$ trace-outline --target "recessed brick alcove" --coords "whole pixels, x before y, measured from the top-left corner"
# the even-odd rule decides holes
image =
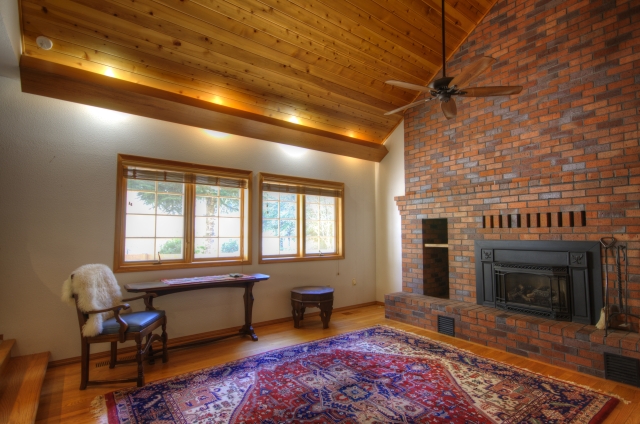
[[[640,314],[640,36],[640,6],[634,1],[576,0],[504,0],[497,3],[448,62],[447,74],[453,76],[482,55],[498,59],[491,69],[473,81],[473,86],[523,85],[523,92],[516,96],[488,98],[457,98],[458,117],[447,122],[435,101],[409,110],[405,116],[405,196],[395,198],[402,218],[403,292],[386,295],[386,316],[435,331],[439,314],[455,318],[457,337],[593,375],[603,376],[603,351],[640,358],[639,333],[616,331],[608,336],[591,325],[551,321],[477,305],[474,242],[498,240],[594,241],[613,236],[628,247],[630,308],[633,314]],[[448,297],[427,283],[434,274],[429,261],[442,263],[442,259],[425,250],[425,220],[447,220],[448,271]],[[602,271],[613,281],[616,275],[611,265]]]

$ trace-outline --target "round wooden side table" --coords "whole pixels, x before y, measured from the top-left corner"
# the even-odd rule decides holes
[[[333,297],[334,289],[330,287],[314,286],[307,286],[303,287],[298,287],[291,290],[291,296],[292,312],[295,328],[300,328],[300,322],[303,318],[306,307],[316,307],[320,309],[320,315],[324,329],[328,328],[329,322],[331,316],[333,303]]]

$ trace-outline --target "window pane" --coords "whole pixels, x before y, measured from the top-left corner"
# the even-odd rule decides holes
[[[319,223],[320,222],[316,221],[307,220],[306,223],[306,236],[309,237],[315,237],[319,236]]]
[[[240,199],[225,198],[221,197],[220,200],[220,216],[240,216]]]
[[[263,200],[274,200],[278,201],[279,199],[279,193],[273,192],[269,192],[265,191],[264,193],[263,191]]]
[[[279,238],[275,238],[269,237],[270,238],[262,237],[262,254],[267,256],[274,255],[279,255]]]
[[[322,237],[332,237],[335,235],[334,226],[334,222],[332,221],[320,221],[319,231],[319,235]]]
[[[285,238],[280,238],[280,254],[296,254],[297,252],[297,239],[294,237],[287,237]]]
[[[268,192],[263,192],[262,225],[262,254],[267,256],[284,255],[296,255],[298,252],[297,239],[297,194],[288,194]]]
[[[219,236],[218,225],[218,218],[208,217],[195,217],[195,237],[215,237]]]
[[[220,228],[220,237],[240,237],[240,227],[241,225],[240,218],[219,218]]]
[[[127,190],[127,200],[125,220],[125,261],[158,261],[158,251],[163,259],[183,259],[184,215],[184,195],[171,193],[183,193],[185,184],[135,180],[127,180],[127,186],[135,190]]]
[[[307,237],[306,240],[306,253],[320,253],[319,248],[319,244],[318,237]]]
[[[296,236],[296,221],[294,220],[284,220],[280,221],[280,236],[283,236],[292,237]]]
[[[195,238],[195,249],[194,254],[195,258],[215,258],[219,256],[218,246],[219,238]]]
[[[307,202],[305,207],[306,217],[307,220],[318,220],[320,215],[319,212],[319,206],[316,202],[316,204],[310,204]]]
[[[177,215],[183,215],[183,195],[178,195],[158,194],[157,198],[158,204],[158,214]]]
[[[183,192],[183,187],[184,185],[180,183],[158,182],[158,192],[161,193],[177,193],[182,194]]]
[[[297,207],[296,203],[288,202],[281,202],[280,205],[280,218],[283,219],[295,219],[296,217],[296,213]]]
[[[263,237],[277,237],[279,234],[279,221],[277,220],[263,220]]]
[[[320,219],[323,220],[331,220],[331,221],[335,220],[335,206],[333,205],[320,205]]]
[[[279,207],[277,202],[264,202],[263,205],[263,218],[277,218],[279,215]]]
[[[335,238],[325,237],[320,237],[319,242],[320,240],[320,243],[319,250],[324,253],[331,252],[335,252]]]
[[[336,207],[335,198],[323,196],[306,196],[305,201],[305,216],[306,220],[305,231],[305,254],[336,253]]]
[[[241,190],[236,188],[230,188],[202,185],[196,185],[196,208],[194,257],[199,258],[240,257],[240,240],[242,224],[240,217],[241,203]]]
[[[197,195],[201,195],[218,196],[219,191],[219,187],[215,186],[205,185],[196,185],[196,193]]]
[[[155,237],[155,225],[156,217],[153,215],[126,215],[126,228],[125,233],[126,237]]]
[[[230,188],[220,187],[220,196],[223,197],[230,197],[239,198],[240,196],[240,189],[236,188]]]
[[[125,251],[124,260],[128,262],[131,261],[154,261],[155,239],[151,238],[125,238]]]
[[[142,180],[127,179],[127,189],[130,190],[153,191],[155,191],[155,182]]]
[[[220,238],[220,257],[234,257],[240,255],[240,238]]]
[[[319,197],[319,203],[325,205],[335,205],[335,199],[334,197],[320,196]]]
[[[210,197],[196,196],[196,216],[218,216],[218,197]]]
[[[156,237],[178,237],[182,238],[184,235],[184,220],[182,216],[157,216],[157,222]]]
[[[155,192],[148,193],[148,192],[131,191],[127,191],[127,204],[126,213],[139,214],[155,214],[155,210],[156,196]]]
[[[157,258],[162,260],[166,260],[183,259],[183,242],[182,238],[173,238],[169,239],[163,238],[157,238],[157,248],[161,258]]]

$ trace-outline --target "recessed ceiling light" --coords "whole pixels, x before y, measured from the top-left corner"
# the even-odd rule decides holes
[[[42,49],[45,50],[51,50],[53,46],[53,42],[48,38],[44,36],[38,36],[36,40],[37,45]]]

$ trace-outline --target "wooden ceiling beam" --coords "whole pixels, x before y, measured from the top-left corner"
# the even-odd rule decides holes
[[[303,126],[261,115],[243,111],[142,85],[26,56],[21,57],[21,79],[23,92],[84,104],[195,127],[301,147],[371,161],[380,162],[387,153],[387,149],[382,145]]]

